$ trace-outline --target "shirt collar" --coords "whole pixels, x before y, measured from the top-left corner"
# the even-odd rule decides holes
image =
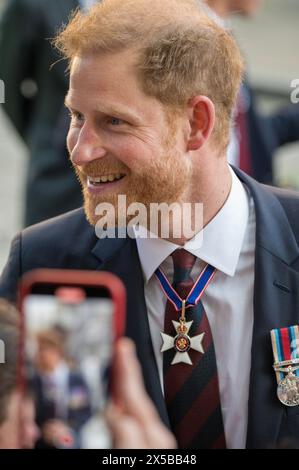
[[[195,237],[186,243],[183,248],[202,260],[218,269],[229,276],[234,276],[241,251],[247,225],[249,213],[249,204],[247,192],[242,184],[231,168],[232,184],[230,193],[225,203],[216,215],[201,232],[195,235]],[[139,232],[139,237],[136,237],[137,248],[144,276],[147,283],[156,270],[169,255],[178,248],[182,247],[166,240],[158,238],[144,237],[146,229],[140,227]]]
[[[65,381],[66,380],[67,380],[69,370],[67,365],[65,361],[61,361],[58,365],[52,372],[45,374],[48,377],[54,380],[55,382],[60,383]]]

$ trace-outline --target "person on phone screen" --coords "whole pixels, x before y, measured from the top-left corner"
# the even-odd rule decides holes
[[[36,339],[37,345],[37,350],[30,378],[30,386],[35,398],[36,410],[36,420],[41,430],[41,438],[37,446],[44,447],[74,448],[80,446],[78,439],[78,434],[81,428],[91,416],[90,395],[87,385],[80,371],[71,368],[65,355],[64,346],[67,340],[61,329],[53,328],[39,332]]]

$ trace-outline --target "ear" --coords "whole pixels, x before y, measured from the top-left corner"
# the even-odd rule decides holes
[[[190,131],[188,142],[188,150],[197,150],[202,147],[209,138],[214,128],[215,122],[215,108],[213,103],[208,97],[204,96],[194,96],[188,103],[188,111]]]

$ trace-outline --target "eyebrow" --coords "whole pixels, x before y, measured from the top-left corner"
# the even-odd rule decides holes
[[[117,116],[126,121],[130,121],[135,123],[136,124],[141,124],[141,120],[139,116],[137,115],[121,109],[120,107],[111,105],[110,104],[106,106],[103,104],[96,104],[94,110],[99,113],[110,116]],[[71,110],[72,111],[80,112],[78,111],[80,110],[75,109],[72,105],[68,95],[66,95],[64,102],[65,106]]]

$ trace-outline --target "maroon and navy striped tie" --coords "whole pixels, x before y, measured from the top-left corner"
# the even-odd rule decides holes
[[[194,320],[188,334],[192,337],[204,332],[202,345],[204,350],[203,354],[195,350],[190,349],[188,353],[193,365],[182,363],[171,365],[175,353],[174,348],[164,352],[163,361],[164,387],[165,398],[171,426],[177,440],[179,448],[198,449],[215,449],[226,448],[225,438],[220,399],[216,359],[212,335],[208,319],[200,300],[197,305],[186,310],[186,322]],[[173,287],[182,299],[186,299],[194,284],[190,274],[195,262],[196,257],[183,249],[178,249],[172,255],[174,266],[174,272]],[[171,336],[175,336],[175,331],[172,320],[178,321],[179,315],[171,302],[167,300],[165,315],[164,332]]]

